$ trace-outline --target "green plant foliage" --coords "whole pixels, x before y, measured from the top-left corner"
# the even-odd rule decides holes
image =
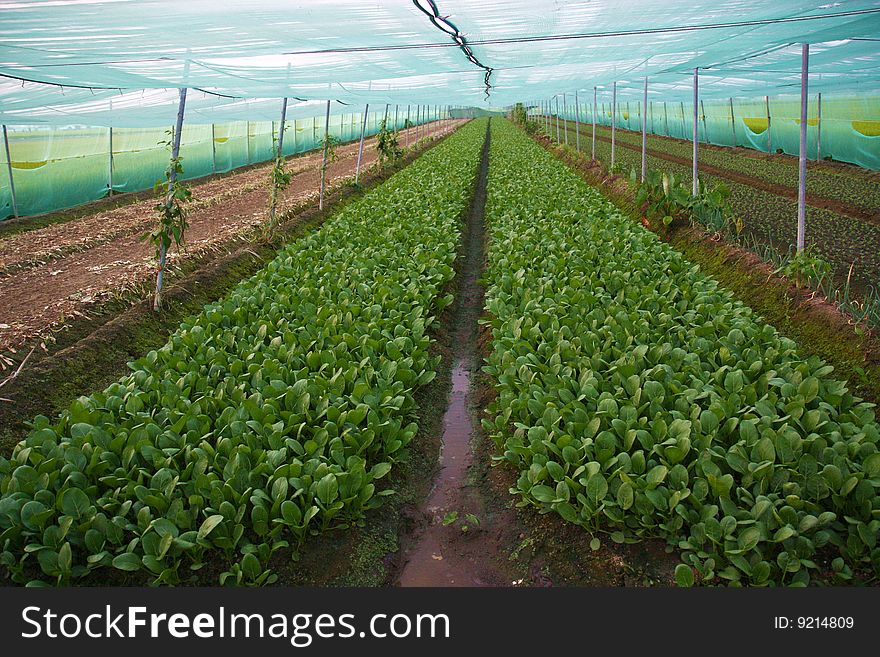
[[[389,130],[386,125],[386,120],[383,119],[377,137],[377,150],[379,158],[379,164],[383,167],[398,161],[403,154],[403,150],[399,144],[399,132],[395,130]]]
[[[154,186],[154,192],[159,200],[155,207],[158,217],[158,223],[153,230],[143,235],[141,239],[154,245],[156,250],[155,254],[160,270],[165,268],[165,255],[173,243],[180,247],[184,240],[185,232],[188,227],[188,211],[185,204],[191,200],[192,195],[190,190],[181,180],[183,174],[182,157],[170,157],[169,166],[165,169],[164,179],[156,182]],[[168,130],[169,139],[159,143],[172,150],[173,130]],[[160,290],[156,289],[155,307],[160,305]]]
[[[285,161],[283,156],[278,150],[277,145],[277,141],[273,136],[273,150],[276,154],[273,164],[269,174],[269,209],[268,228],[270,232],[276,229],[278,223],[277,214],[277,202],[279,192],[288,187],[293,173],[284,171],[284,165]]]
[[[790,258],[779,268],[774,273],[782,272],[787,278],[794,281],[798,286],[811,284],[815,286],[821,285],[824,280],[830,277],[832,269],[830,263],[810,249],[803,249]]]
[[[266,565],[274,552],[291,548],[313,533],[356,522],[392,491],[380,485],[415,434],[413,390],[434,379],[437,361],[428,354],[431,315],[452,301],[439,292],[453,276],[460,220],[470,198],[486,124],[480,121],[464,129],[328,221],[321,229],[283,249],[264,269],[180,327],[165,346],[130,364],[131,374],[100,393],[78,399],[55,421],[38,416],[28,437],[16,446],[10,459],[0,459],[0,562],[20,584],[36,575],[47,582],[66,584],[102,567],[151,574],[159,584],[184,581],[212,555],[234,565],[220,577],[227,584],[268,584]]]
[[[639,184],[636,194],[636,203],[642,210],[647,218],[659,220],[665,226],[671,226],[676,219],[682,219],[687,215],[691,198],[689,190],[672,174],[650,170],[646,172],[645,181]]]
[[[819,570],[818,553],[829,553],[840,559],[832,574],[839,579],[880,572],[880,496],[880,434],[873,406],[855,398],[818,358],[801,359],[797,347],[650,232],[618,212],[607,200],[509,123],[493,121],[487,209],[490,237],[486,300],[493,340],[485,371],[494,379],[498,395],[484,424],[507,460],[521,471],[514,489],[521,502],[622,542],[661,536],[682,550],[684,565],[697,573],[676,572],[678,582],[806,585]]]

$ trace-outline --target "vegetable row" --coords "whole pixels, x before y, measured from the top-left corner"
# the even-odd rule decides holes
[[[839,580],[880,572],[880,497],[880,434],[873,406],[854,398],[821,360],[801,358],[795,346],[649,231],[617,212],[600,194],[509,123],[493,122],[486,215],[490,233],[486,303],[493,339],[485,370],[494,380],[498,395],[484,425],[519,475],[515,489],[523,502],[621,542],[661,536],[682,549],[682,580],[742,584],[806,584],[822,570],[820,556],[831,556],[833,573]]]
[[[470,202],[486,123],[473,122],[326,222],[322,228],[283,249],[264,269],[181,326],[163,347],[130,364],[131,373],[102,392],[77,399],[58,419],[36,418],[31,432],[0,465],[0,561],[16,582],[67,583],[102,568],[147,572],[158,583],[177,584],[220,554],[231,566],[222,579],[259,585],[275,578],[265,566],[274,552],[291,548],[313,533],[356,522],[393,492],[380,483],[416,433],[414,391],[434,378],[437,362],[429,353],[431,315],[453,300],[441,291],[453,275],[462,215]]]

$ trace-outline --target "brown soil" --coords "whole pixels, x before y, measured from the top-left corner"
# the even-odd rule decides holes
[[[155,273],[154,248],[140,238],[154,220],[154,199],[134,203],[6,238],[0,241],[0,356],[36,336],[49,336],[52,328],[64,322],[65,318],[86,314],[93,305],[127,291],[138,290],[143,296],[151,287]],[[189,259],[200,257],[251,237],[265,220],[269,164],[195,186],[185,249],[169,253],[169,267],[173,270]],[[314,203],[319,194],[321,153],[313,153],[295,159],[289,168],[296,174],[279,200],[280,214]],[[353,176],[357,159],[358,143],[338,147],[338,160],[328,167],[327,184],[330,189],[343,185]],[[457,128],[460,120],[420,128],[420,136],[439,136]],[[365,146],[362,170],[376,163],[376,148]]]
[[[798,190],[788,186],[771,182],[716,166],[699,163],[699,169],[704,172],[769,192],[794,201],[798,201]],[[815,208],[824,209],[860,220],[880,224],[880,217],[870,212],[839,201],[829,199],[808,193],[806,197],[807,204]],[[654,157],[686,166],[692,166],[691,159],[648,148],[647,153]],[[640,147],[629,143],[618,141],[615,145],[637,152],[642,152]],[[610,143],[611,139],[604,136],[597,135],[598,140]],[[700,148],[709,147],[701,144]]]

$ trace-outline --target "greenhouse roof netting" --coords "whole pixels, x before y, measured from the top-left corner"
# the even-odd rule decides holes
[[[407,0],[366,2],[362,0],[0,0],[0,121],[12,124],[166,125],[176,109],[176,88],[192,88],[187,119],[198,122],[275,118],[278,98],[288,96],[300,103],[330,99],[357,106],[369,103],[422,103],[495,107],[618,83],[621,94],[637,94],[644,76],[650,77],[653,99],[689,98],[692,68],[700,67],[702,98],[790,94],[800,90],[801,43],[811,43],[810,90],[846,94],[875,92],[880,81],[880,1],[764,0],[594,0],[583,2],[542,2],[538,0]],[[292,111],[315,112],[308,105],[292,106]]]

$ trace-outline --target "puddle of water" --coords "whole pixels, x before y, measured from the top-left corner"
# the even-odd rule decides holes
[[[452,555],[443,553],[441,539],[446,529],[441,522],[447,512],[456,511],[455,503],[464,484],[473,458],[471,443],[474,428],[468,406],[470,391],[471,372],[463,359],[456,359],[452,372],[452,385],[448,406],[443,419],[443,440],[440,458],[441,468],[425,508],[431,517],[430,524],[408,555],[408,559],[399,579],[400,586],[471,586],[476,582],[460,581],[462,574]]]

